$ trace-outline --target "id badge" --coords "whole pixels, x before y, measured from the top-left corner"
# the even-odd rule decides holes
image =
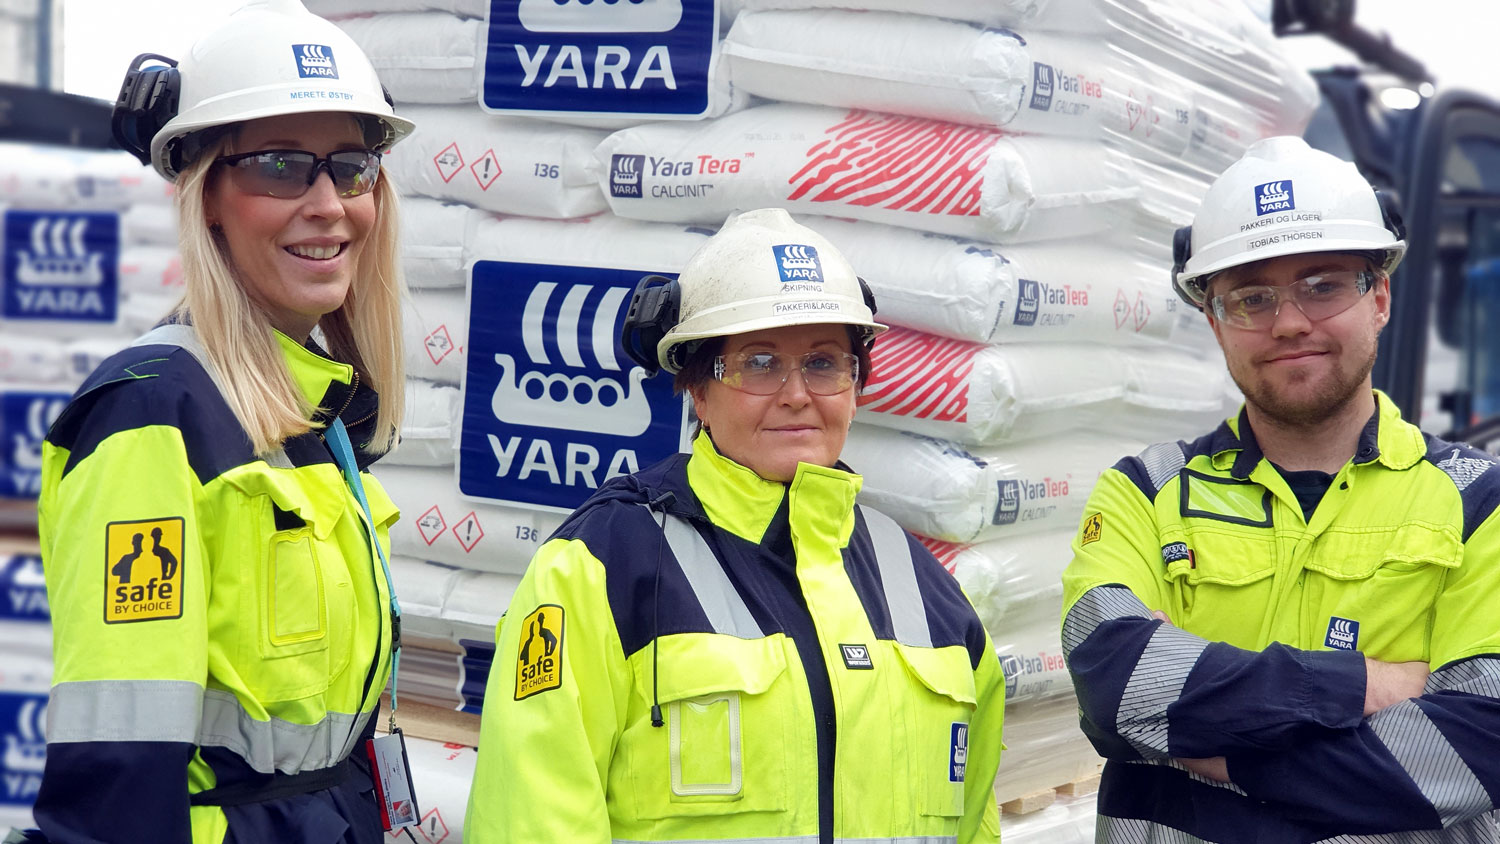
[[[380,808],[382,822],[385,830],[389,831],[418,825],[422,816],[417,803],[402,731],[398,727],[388,735],[370,739],[367,743],[367,753],[370,758],[377,802]]]

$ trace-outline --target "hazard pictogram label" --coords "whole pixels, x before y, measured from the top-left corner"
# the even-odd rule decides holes
[[[431,546],[435,541],[447,528],[446,523],[437,505],[434,505],[421,515],[417,521],[417,528],[426,543]]]
[[[1151,315],[1151,310],[1142,293],[1138,293],[1136,302],[1134,308],[1134,331],[1141,332],[1149,320]]]
[[[456,142],[447,146],[433,159],[439,174],[445,183],[450,182],[453,178],[464,166],[464,162]]]
[[[424,340],[424,345],[429,356],[435,365],[440,363],[455,349],[447,328],[444,324],[431,332]]]
[[[1113,311],[1116,329],[1120,329],[1130,320],[1131,314],[1131,305],[1123,290],[1117,292],[1116,300],[1114,304]]]
[[[487,191],[502,172],[496,154],[490,149],[469,167],[482,190]]]
[[[475,512],[471,511],[468,515],[463,518],[453,529],[456,537],[466,552],[471,552],[484,535],[482,528]]]
[[[422,838],[429,844],[441,844],[448,839],[450,833],[438,810],[433,808],[423,818],[418,830]]]

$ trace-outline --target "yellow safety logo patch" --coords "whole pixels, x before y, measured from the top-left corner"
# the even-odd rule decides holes
[[[514,699],[519,701],[535,694],[562,687],[564,616],[563,607],[548,604],[540,606],[527,617],[522,624],[517,659],[516,685]]]
[[[1099,540],[1102,535],[1103,518],[1102,513],[1092,513],[1082,523],[1081,545],[1085,545]]]
[[[107,525],[105,565],[104,620],[106,624],[180,618],[182,614],[182,589],[184,577],[184,519],[179,517],[133,521],[112,522]]]

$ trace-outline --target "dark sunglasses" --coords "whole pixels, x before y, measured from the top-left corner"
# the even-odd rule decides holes
[[[256,151],[217,158],[215,163],[226,166],[236,188],[245,193],[280,198],[296,198],[305,194],[314,182],[320,170],[326,169],[340,197],[349,198],[368,194],[375,188],[380,172],[381,154],[369,149],[337,151],[321,158],[308,151],[274,149]]]

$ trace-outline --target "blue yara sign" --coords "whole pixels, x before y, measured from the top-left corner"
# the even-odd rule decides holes
[[[48,700],[46,693],[32,694],[0,692],[0,741],[4,745],[3,756],[0,760],[0,806],[30,806],[35,802],[45,764],[45,716]]]
[[[0,393],[0,498],[35,498],[39,495],[41,482],[41,458],[43,441],[52,423],[66,406],[70,396],[66,393],[16,391]]]
[[[604,480],[636,471],[685,447],[685,400],[673,395],[671,378],[664,374],[651,378],[626,357],[618,341],[634,286],[646,272],[482,261],[472,268],[469,313],[469,343],[458,469],[460,490],[465,495],[541,509],[568,511],[580,505]]]
[[[718,47],[718,2],[704,0],[491,0],[479,104],[486,109],[499,112],[653,116],[668,118],[693,118],[705,114],[709,107],[709,75]]]
[[[4,243],[3,264],[3,303],[0,307],[0,317],[19,320],[60,320],[94,322],[115,322],[118,309],[118,266],[120,247],[120,222],[118,213],[10,210],[3,214]]]

